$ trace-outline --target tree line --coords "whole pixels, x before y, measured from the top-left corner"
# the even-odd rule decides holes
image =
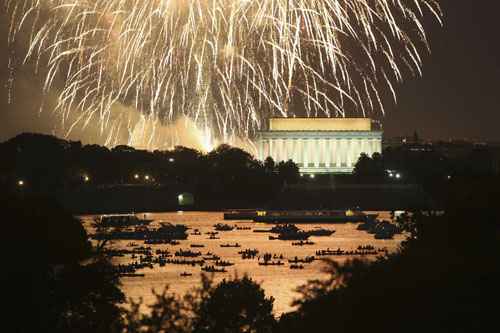
[[[291,161],[275,163],[270,157],[263,162],[256,159],[250,154],[238,148],[223,144],[206,154],[194,149],[178,146],[171,150],[163,151],[158,150],[152,151],[138,150],[128,146],[117,146],[111,149],[97,145],[84,145],[80,142],[68,141],[47,135],[25,133],[0,144],[0,154],[4,162],[0,166],[0,181],[6,188],[15,189],[21,187],[25,191],[48,194],[58,191],[70,191],[92,186],[96,187],[106,185],[133,185],[170,187],[194,192],[198,198],[243,200],[247,202],[264,202],[282,189],[284,185],[296,183],[299,179],[299,171],[297,165]]]

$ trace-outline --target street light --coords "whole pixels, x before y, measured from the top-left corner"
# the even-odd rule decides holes
[[[24,186],[25,184],[24,180],[18,180],[17,185],[20,187]]]
[[[140,175],[139,177],[139,174],[134,174],[134,179],[137,179],[135,180],[139,179]]]
[[[174,158],[171,157],[167,160],[172,163],[173,162],[175,161]]]
[[[312,173],[310,176],[311,179],[314,179],[315,177],[314,173],[313,175]]]
[[[84,175],[83,178],[84,182],[89,182],[90,181],[90,177],[88,175]]]
[[[146,175],[144,176],[145,180],[149,180],[150,178],[150,176],[148,175]]]

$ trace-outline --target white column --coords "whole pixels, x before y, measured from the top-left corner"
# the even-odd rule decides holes
[[[295,138],[292,141],[292,147],[293,157],[293,161],[297,164],[299,163],[298,159],[299,153],[299,149],[298,145],[299,141]]]
[[[316,167],[317,165],[318,153],[318,141],[316,138],[312,138],[311,140],[310,138],[310,162],[313,163],[313,167]]]
[[[286,161],[289,159],[290,159],[289,154],[290,153],[289,146],[289,138],[285,139],[284,140],[284,145],[283,160]]]
[[[285,141],[284,139],[280,139],[279,150],[279,162],[283,161],[284,157],[284,152],[285,154],[284,147],[284,141]]]
[[[308,167],[308,164],[310,160],[310,152],[309,148],[310,144],[309,143],[309,139],[305,138],[303,140],[303,153],[304,163],[304,167]]]
[[[291,158],[290,153],[291,155],[290,142],[290,138],[287,138],[285,141],[285,147],[284,160],[287,161]]]
[[[273,139],[272,146],[273,144],[273,151],[272,155],[275,162],[278,162],[278,158],[279,144],[279,140],[277,139]]]
[[[325,141],[324,146],[324,159],[325,167],[329,168],[330,167],[331,153],[331,142],[330,138],[326,138]]]
[[[355,161],[356,142],[356,139],[351,138],[349,141],[349,145],[348,152],[350,164],[347,166],[351,167],[354,165]]]
[[[372,139],[366,139],[365,148],[366,146],[365,151],[366,149],[366,154],[371,157],[373,153]]]
[[[342,139],[339,139],[339,138],[335,140],[335,148],[334,152],[335,164],[337,168],[341,167],[342,155],[342,149],[341,151],[342,145]]]
[[[275,158],[275,162],[278,163],[280,158],[281,141],[280,139],[276,139],[274,143],[275,149],[275,154],[274,152]]]
[[[298,157],[299,164],[300,162],[303,166],[304,164],[304,142],[302,138],[298,138],[297,141],[297,147],[298,153],[297,151]]]
[[[274,159],[273,154],[273,139],[269,138],[271,139],[268,139],[268,157],[270,157]]]
[[[285,161],[287,161],[291,159],[293,159],[293,148],[292,150],[293,139],[289,138],[286,141],[286,150]]]
[[[353,166],[356,164],[359,159],[361,152],[362,139],[356,138],[354,139],[353,140],[354,145],[353,152]]]
[[[258,155],[258,159],[262,161],[264,160],[264,139],[261,137],[259,137],[259,142]]]
[[[298,139],[295,139],[295,146],[294,148],[295,152],[295,156],[294,160],[297,164],[301,163],[300,160],[300,149],[301,151],[300,143],[300,139],[296,138]]]
[[[319,144],[319,140],[317,139],[312,139],[313,149],[313,161],[314,165],[316,168],[319,167],[319,157],[320,153]]]
[[[342,166],[343,156],[343,139],[338,139],[337,144],[337,167],[341,167]]]
[[[365,139],[361,139],[361,143],[360,154],[363,153],[367,154],[367,140]]]
[[[377,152],[377,144],[376,139],[372,139],[371,145],[372,149],[371,153],[373,154],[373,153]]]
[[[342,159],[343,164],[347,166],[349,165],[348,150],[348,146],[349,142],[348,139],[343,139]]]
[[[346,163],[347,167],[351,167],[352,163],[352,140],[350,139],[346,139],[346,152],[345,150],[346,158]]]
[[[283,161],[285,156],[285,139],[280,139],[280,146],[279,157],[279,161]]]

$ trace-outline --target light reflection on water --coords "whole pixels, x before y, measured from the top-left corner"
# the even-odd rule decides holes
[[[300,295],[294,289],[310,280],[327,277],[322,271],[323,262],[319,261],[304,265],[304,270],[291,270],[287,262],[282,266],[259,266],[257,259],[243,260],[237,251],[249,248],[258,248],[260,256],[264,253],[283,254],[285,259],[315,255],[316,250],[329,248],[334,249],[354,250],[360,245],[372,245],[376,248],[386,247],[390,251],[395,251],[404,236],[398,235],[392,240],[376,240],[368,233],[356,230],[357,224],[306,224],[298,225],[300,229],[308,230],[317,227],[337,230],[331,237],[309,237],[316,244],[303,246],[291,246],[292,241],[268,240],[269,233],[256,233],[251,230],[238,230],[219,232],[220,239],[210,240],[205,233],[214,230],[212,226],[218,222],[260,229],[271,228],[270,224],[255,223],[251,221],[224,221],[222,212],[170,212],[168,213],[148,213],[147,218],[166,221],[176,224],[184,224],[193,229],[200,229],[201,235],[189,235],[188,240],[180,241],[180,245],[151,245],[154,254],[156,249],[169,249],[171,253],[179,249],[190,249],[196,252],[200,251],[204,254],[209,251],[218,255],[224,260],[234,262],[234,266],[226,267],[227,273],[214,273],[214,282],[237,275],[241,276],[246,273],[262,285],[267,295],[275,298],[274,309],[276,314],[292,311],[291,302]],[[168,264],[162,267],[155,265],[153,269],[147,268],[137,271],[137,273],[145,273],[145,277],[122,277],[122,288],[127,298],[143,299],[145,304],[149,304],[155,300],[151,289],[161,292],[168,283],[172,291],[181,294],[200,284],[200,266],[193,266]],[[133,262],[130,256],[112,258],[115,264]],[[113,241],[110,246],[114,248],[126,248],[129,241]],[[234,243],[240,243],[242,248],[221,248],[219,244]],[[93,216],[83,216],[82,218],[86,227],[90,228]],[[389,219],[389,212],[379,212],[379,218]],[[190,248],[190,244],[204,244],[205,248]],[[333,258],[341,262],[353,257],[345,256]],[[180,273],[186,271],[194,275],[181,278]],[[135,241],[139,246],[142,242]],[[373,256],[365,258],[373,259]]]

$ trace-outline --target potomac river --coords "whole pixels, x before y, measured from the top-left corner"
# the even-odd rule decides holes
[[[224,267],[227,273],[205,273],[213,276],[215,282],[225,278],[247,274],[262,285],[267,295],[275,297],[274,310],[276,315],[293,310],[292,301],[300,295],[294,290],[309,280],[327,277],[322,271],[323,262],[319,260],[304,264],[302,269],[291,269],[287,259],[315,256],[317,258],[331,258],[342,262],[355,256],[337,256],[317,257],[315,251],[329,249],[355,250],[360,246],[370,245],[377,249],[386,248],[389,252],[396,251],[404,236],[395,234],[394,239],[386,240],[374,239],[374,235],[356,229],[359,223],[331,224],[297,224],[300,229],[309,230],[319,227],[336,231],[330,236],[312,236],[308,239],[316,244],[311,245],[297,246],[292,245],[292,241],[269,240],[270,233],[253,232],[254,229],[269,229],[273,225],[244,221],[223,221],[223,212],[169,212],[167,213],[142,213],[137,216],[155,220],[153,224],[160,221],[175,224],[183,224],[190,228],[187,232],[189,235],[187,240],[180,240],[178,245],[165,244],[147,245],[140,241],[132,241],[139,246],[150,246],[154,255],[157,249],[167,250],[172,254],[181,249],[197,252],[216,254],[222,260],[232,262],[233,266]],[[201,266],[180,265],[167,263],[163,266],[156,264],[151,268],[147,267],[138,270],[137,273],[143,273],[144,277],[121,277],[122,288],[127,298],[137,300],[141,297],[146,305],[154,301],[152,290],[161,292],[168,283],[171,291],[181,294],[200,284]],[[264,253],[271,253],[283,258],[284,265],[276,266],[264,266],[258,264]],[[232,226],[247,227],[243,230],[221,231],[215,236],[219,239],[210,239],[206,232],[213,232],[215,223],[224,223]],[[130,240],[115,240],[108,243],[107,248],[118,249],[130,249]],[[246,249],[257,249],[260,253],[253,259],[243,259],[238,252]],[[86,215],[80,217],[90,234],[93,234],[92,222],[96,216]],[[127,256],[112,258],[114,264],[127,264],[137,260]],[[389,220],[389,212],[378,212],[380,218]],[[377,256],[373,255],[360,256],[355,257],[372,260]],[[242,247],[221,247],[221,244],[238,244]],[[191,248],[190,244],[201,244],[205,247]],[[182,272],[192,273],[192,276],[181,276]],[[175,259],[202,259],[200,258],[183,258],[171,257]],[[199,229],[199,234],[193,235],[194,229]]]

